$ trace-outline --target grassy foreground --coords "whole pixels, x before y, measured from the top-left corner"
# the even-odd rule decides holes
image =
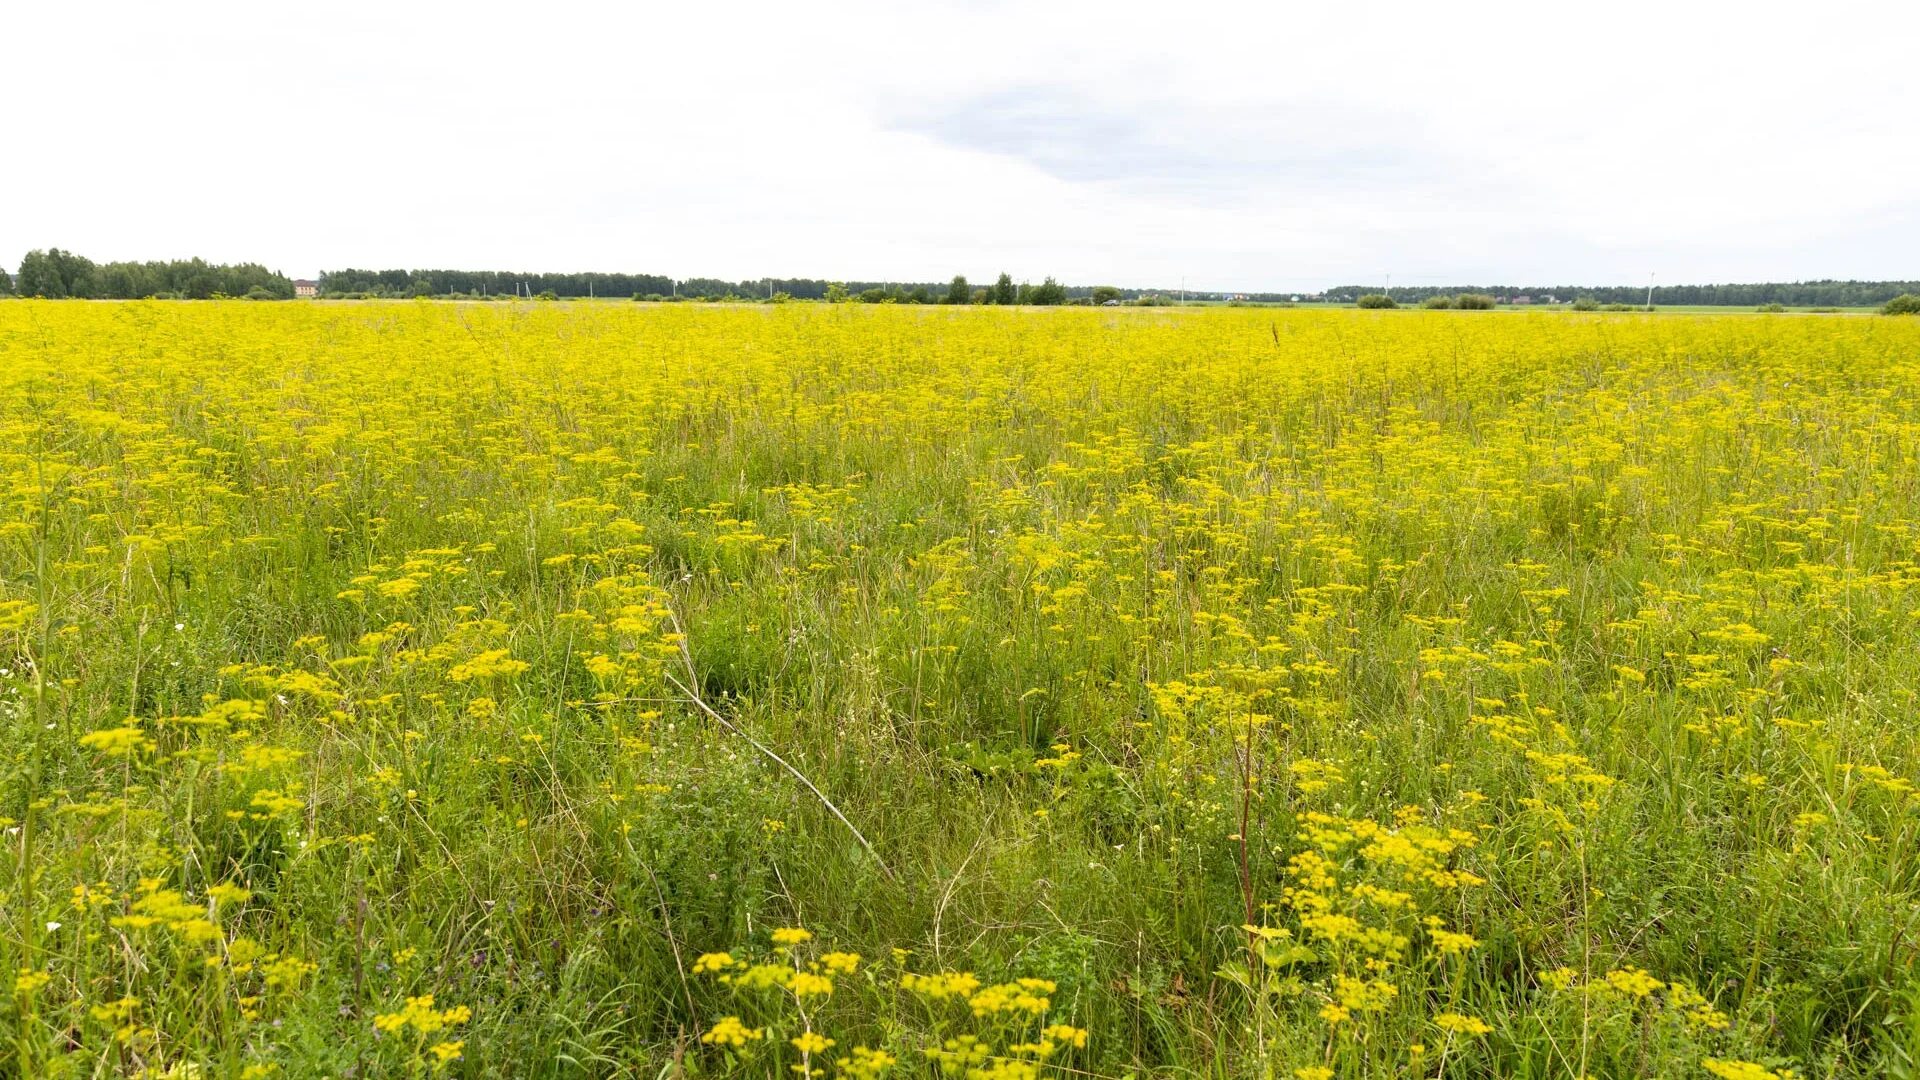
[[[81,303],[0,303],[0,913],[0,1076],[292,1076],[1615,1077],[1911,1076],[1920,1053],[1920,740],[1920,320],[1257,311]]]

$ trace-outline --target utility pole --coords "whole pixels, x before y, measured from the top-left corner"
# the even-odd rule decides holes
[[[1646,304],[1646,310],[1650,311],[1653,310],[1653,295],[1655,275],[1650,272]]]

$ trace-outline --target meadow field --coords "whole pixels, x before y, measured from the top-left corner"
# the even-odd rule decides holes
[[[40,1077],[826,1077],[877,1078],[1895,1077],[1920,1075],[1920,320],[1837,316],[564,304],[0,302],[0,957],[12,981],[0,1017],[0,1075]]]

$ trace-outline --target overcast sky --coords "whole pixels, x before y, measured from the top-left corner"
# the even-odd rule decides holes
[[[351,266],[637,271],[737,279],[767,275],[884,280],[1056,276],[1068,282],[1265,291],[1363,282],[1532,284],[1920,277],[1920,27],[1909,0],[1780,5],[1673,0],[1603,4],[1067,3],[512,4],[160,3],[15,4],[0,23],[0,72],[10,94],[0,152],[0,263],[49,245],[103,259],[187,257],[262,262],[296,277]]]

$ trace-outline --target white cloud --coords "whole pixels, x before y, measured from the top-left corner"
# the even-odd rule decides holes
[[[350,265],[632,270],[741,278],[763,274],[936,280],[955,272],[1216,288],[1299,288],[1371,280],[1539,283],[1708,280],[1920,276],[1920,81],[1910,73],[1919,36],[1903,4],[1615,3],[1604,10],[1385,3],[1292,10],[1273,4],[858,4],[835,5],[388,5],[43,5],[11,14],[0,52],[13,99],[0,175],[0,261],[52,244],[101,258],[250,258],[298,275]]]

